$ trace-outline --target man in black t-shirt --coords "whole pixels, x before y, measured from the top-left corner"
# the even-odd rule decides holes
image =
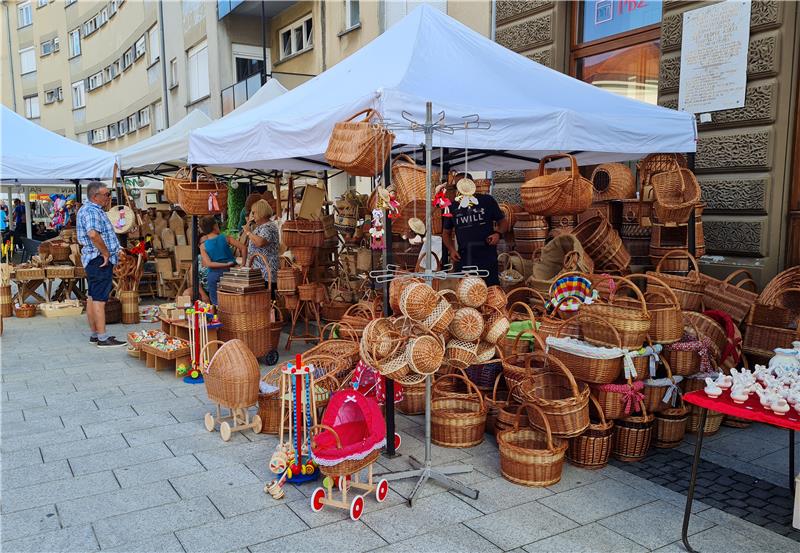
[[[488,285],[499,285],[497,253],[497,245],[503,233],[507,231],[507,220],[493,196],[482,194],[475,194],[475,185],[468,176],[457,182],[458,195],[451,208],[452,216],[443,218],[443,242],[449,253],[451,261],[455,262],[457,270],[465,266],[476,266],[489,272],[485,280]],[[453,230],[458,244],[457,249],[453,238]],[[459,198],[467,198],[467,201],[460,202]],[[477,201],[476,205],[471,201],[470,197]]]

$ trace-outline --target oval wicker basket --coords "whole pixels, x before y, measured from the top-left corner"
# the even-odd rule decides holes
[[[469,307],[461,307],[455,311],[453,319],[449,327],[450,332],[454,338],[467,342],[474,342],[482,337],[484,330],[484,320],[482,315],[477,309]]]
[[[583,212],[592,204],[592,183],[580,175],[576,158],[567,154],[552,154],[541,159],[537,176],[525,182],[521,188],[521,195],[523,204],[527,212],[534,215],[549,216],[565,214],[575,214]],[[565,158],[570,161],[570,170],[545,174],[545,166],[548,161]]]
[[[686,223],[690,217],[691,211],[699,204],[701,191],[699,184],[693,172],[688,169],[681,168],[656,174],[651,178],[650,183],[652,185],[656,200],[653,205],[654,212],[659,221],[663,223]]]
[[[188,214],[193,215],[208,215],[221,212],[225,212],[227,208],[227,197],[228,193],[227,184],[212,177],[208,179],[202,179],[198,178],[197,182],[183,181],[178,183],[178,203],[183,210]],[[211,210],[212,199],[216,199],[216,205],[220,208]]]
[[[26,303],[14,307],[14,313],[15,317],[20,318],[30,318],[35,316],[37,312],[37,305],[33,304]]]
[[[623,349],[636,350],[642,347],[646,340],[650,329],[651,317],[647,309],[646,301],[643,294],[636,285],[625,277],[611,277],[618,287],[622,284],[627,285],[635,293],[639,303],[638,307],[633,307],[611,303],[595,303],[583,305],[581,309],[592,315],[605,319],[617,330]],[[596,345],[611,347],[616,347],[615,338],[608,329],[594,325],[590,325],[582,329],[587,341]]]
[[[482,395],[475,385],[464,376],[457,374],[451,374],[440,377],[433,386],[431,404],[431,442],[439,446],[461,448],[474,446],[480,444],[484,439],[487,410]],[[440,384],[449,379],[460,381],[467,385],[467,393],[458,395],[448,392],[442,396],[439,390]]]
[[[331,166],[342,170],[353,176],[373,177],[381,171],[389,157],[394,139],[394,134],[387,130],[379,113],[372,109],[365,109],[355,114],[346,120],[335,123],[325,154],[325,158]],[[355,120],[361,116],[361,120]]]
[[[417,165],[411,157],[406,154],[401,154],[397,156],[392,164],[391,172],[392,182],[395,186],[398,203],[403,206],[414,200],[426,200],[426,170],[424,166]],[[433,171],[431,177],[431,183],[440,183],[440,175],[438,171]]]
[[[618,379],[623,369],[623,356],[613,358],[593,357],[580,355],[574,352],[565,351],[548,341],[548,352],[554,357],[562,362],[571,372],[576,379],[587,383],[602,384],[612,383]],[[558,338],[566,325],[585,321],[606,326],[618,343],[612,347],[621,348],[621,343],[619,334],[613,326],[606,320],[580,312],[569,320],[562,321],[557,330],[555,338]]]
[[[567,441],[553,437],[546,415],[537,406],[527,406],[529,412],[533,412],[544,430],[520,427],[521,412],[523,405],[518,405],[513,428],[496,433],[500,457],[501,473],[507,480],[521,485],[542,487],[552,485],[561,480],[564,458],[568,445]]]

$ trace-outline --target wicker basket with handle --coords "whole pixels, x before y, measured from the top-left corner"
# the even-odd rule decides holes
[[[590,415],[592,406],[597,413],[598,419],[590,419],[590,425],[582,434],[569,440],[569,445],[566,455],[569,462],[578,467],[589,469],[600,469],[607,465],[611,453],[614,423],[612,420],[607,420],[600,405],[594,397],[590,395]]]
[[[674,448],[680,445],[685,435],[689,416],[689,410],[681,398],[679,406],[665,409],[660,412],[655,414],[655,437],[653,441],[653,445],[658,448]]]
[[[395,186],[398,202],[402,207],[414,200],[426,200],[426,171],[424,166],[417,165],[413,158],[404,153],[397,156],[392,164],[391,172],[392,182]],[[431,181],[434,185],[440,181],[439,172],[433,172],[431,176]]]
[[[631,274],[626,277],[631,280],[640,279],[648,281],[645,295],[648,311],[651,317],[649,334],[649,338],[656,343],[667,344],[677,342],[683,335],[683,320],[681,306],[676,294],[663,280],[653,274]],[[614,303],[635,305],[636,299],[618,298]],[[617,293],[628,286],[624,284],[617,289]]]
[[[654,416],[648,413],[642,403],[642,412],[638,415],[632,415],[617,421],[615,425],[612,454],[617,460],[625,462],[635,462],[644,458],[651,444],[654,422]]]
[[[480,444],[484,438],[487,410],[482,395],[475,385],[464,376],[459,374],[450,374],[439,378],[433,386],[431,404],[431,440],[434,444],[446,447],[470,447]],[[459,381],[467,385],[467,394],[455,394],[448,392],[443,395],[439,390],[441,384],[449,379]]]
[[[325,153],[325,157],[329,164],[354,176],[373,177],[382,170],[390,154],[395,136],[383,124],[382,118],[378,112],[372,109],[366,109],[355,114],[346,120],[335,124]],[[361,120],[355,120],[361,116]]]
[[[281,241],[287,248],[291,249],[299,247],[320,247],[324,244],[325,238],[323,221],[319,220],[294,219],[286,221],[281,225]]]
[[[710,276],[700,273],[699,278],[704,282],[703,305],[704,310],[719,310],[727,312],[736,323],[740,324],[748,315],[752,307],[758,299],[758,294],[756,284],[749,272],[741,268],[731,273],[723,280],[719,280]],[[735,282],[736,277],[744,277],[741,281]],[[753,290],[747,290],[745,286],[750,286]]]
[[[219,348],[211,358],[207,366],[203,371],[206,390],[210,400],[228,409],[247,408],[257,403],[258,399],[260,374],[258,361],[254,355],[241,340],[236,339],[224,342],[216,340],[208,342],[201,353],[201,359],[210,344],[220,344]]]
[[[597,303],[587,304],[581,307],[586,312],[609,321],[617,331],[625,349],[638,350],[646,341],[650,328],[651,317],[647,309],[646,301],[643,294],[636,285],[625,277],[612,277],[617,286],[624,284],[634,291],[639,303],[637,307],[633,307],[626,305],[616,305],[612,303]],[[610,347],[616,346],[613,334],[606,328],[594,325],[590,325],[582,329],[586,340],[592,344]]]
[[[164,196],[170,204],[175,204],[179,203],[179,186],[191,184],[190,171],[190,167],[182,167],[176,172],[174,176],[165,176],[163,180],[163,186]]]
[[[547,344],[549,353],[565,365],[576,379],[588,383],[602,384],[611,383],[617,380],[622,372],[623,364],[623,357],[622,352],[615,357],[607,350],[586,344],[586,354],[580,354],[575,351],[560,348],[552,339],[548,337]],[[569,320],[562,321],[554,338],[558,339],[565,325],[578,322],[582,324],[596,324],[605,325],[616,339],[617,343],[614,347],[621,349],[621,344],[619,334],[613,326],[606,320],[587,314],[579,313]]]
[[[547,415],[535,405],[526,406],[528,411],[528,419],[535,418],[537,422],[537,428],[520,428],[523,405],[518,405],[513,428],[499,432],[497,436],[498,448],[500,454],[501,474],[508,480],[521,485],[542,487],[556,484],[561,478],[565,453],[568,446],[568,441],[553,437]]]
[[[178,204],[188,215],[208,215],[226,211],[228,190],[226,184],[210,175],[199,175],[197,182],[183,181],[178,183]]]
[[[648,275],[653,274],[671,288],[678,299],[683,311],[702,311],[702,306],[703,296],[705,289],[705,282],[701,279],[698,265],[696,259],[684,250],[670,250],[662,257],[657,266],[654,273],[648,271]],[[684,276],[669,274],[663,272],[663,264],[670,258],[676,256],[687,256],[694,269],[688,276]],[[658,283],[654,282],[650,284],[650,289],[658,287]]]
[[[574,156],[566,154],[552,154],[541,159],[537,176],[525,182],[521,188],[521,193],[523,204],[527,212],[534,215],[549,216],[567,214],[576,214],[584,211],[591,205],[593,188],[591,182],[580,175],[577,162]],[[570,171],[557,171],[551,174],[545,174],[545,166],[547,162],[556,159],[568,159],[570,163]]]
[[[651,179],[656,200],[653,207],[657,219],[663,223],[686,223],[700,200],[700,186],[693,172],[688,169],[681,168],[656,174]]]
[[[642,393],[644,386],[644,381],[632,381],[629,379],[624,383],[616,383],[597,385],[592,385],[592,394],[597,400],[607,419],[621,419],[626,417],[639,408],[640,402],[644,397]]]

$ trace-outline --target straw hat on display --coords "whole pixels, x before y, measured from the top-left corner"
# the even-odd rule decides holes
[[[467,196],[474,196],[476,189],[476,185],[471,179],[467,178],[461,178],[456,184],[456,188],[460,195]]]
[[[425,236],[426,232],[426,227],[423,221],[418,218],[410,218],[407,223],[409,228],[416,234],[421,236]]]
[[[115,233],[120,234],[128,233],[133,228],[135,221],[135,214],[134,210],[127,206],[115,206],[110,209],[107,214],[112,224]]]

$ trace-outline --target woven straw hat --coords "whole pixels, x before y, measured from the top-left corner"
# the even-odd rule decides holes
[[[114,206],[107,213],[116,234],[124,234],[130,231],[133,227],[135,223],[135,211],[127,206]],[[125,220],[121,222],[122,218]]]
[[[473,196],[476,191],[476,186],[474,182],[470,179],[466,178],[461,178],[456,184],[457,191],[462,195],[467,196]]]
[[[418,218],[410,218],[407,223],[409,228],[418,235],[424,236],[426,233],[426,227],[423,221]]]

